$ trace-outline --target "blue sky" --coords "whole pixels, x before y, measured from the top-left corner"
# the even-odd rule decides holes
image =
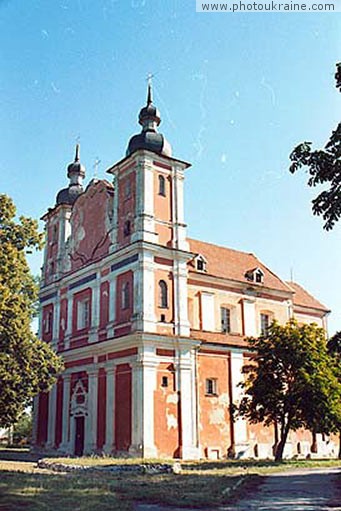
[[[307,188],[305,174],[293,176],[288,172],[288,154],[297,143],[308,139],[321,148],[340,119],[340,96],[334,85],[335,63],[340,60],[341,34],[341,14],[302,14],[207,14],[195,13],[195,0],[82,0],[38,1],[0,0],[0,128],[0,191],[13,197],[20,213],[38,218],[53,204],[58,190],[66,185],[66,166],[73,159],[75,140],[80,137],[82,162],[86,165],[88,180],[92,177],[95,158],[100,157],[99,177],[105,177],[105,169],[124,156],[129,137],[138,131],[137,113],[145,101],[147,72],[154,73],[154,99],[162,114],[161,130],[172,144],[174,156],[193,162],[187,173],[185,209],[189,236],[254,253],[282,278],[289,279],[291,267],[295,279],[333,310],[330,320],[330,333],[341,328],[340,224],[330,233],[323,232],[321,219],[311,215],[310,201],[317,192]],[[33,256],[31,262],[33,271],[38,272],[41,256]]]

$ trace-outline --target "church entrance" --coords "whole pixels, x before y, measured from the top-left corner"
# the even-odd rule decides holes
[[[78,416],[80,417],[75,417],[75,443],[74,454],[77,456],[82,456],[84,451],[84,427],[85,423],[84,416]]]

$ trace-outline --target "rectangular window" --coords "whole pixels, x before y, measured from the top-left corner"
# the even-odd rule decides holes
[[[81,330],[89,327],[90,325],[90,301],[88,298],[78,302],[77,307],[77,330]]]
[[[268,314],[263,314],[263,312],[260,316],[261,322],[261,335],[265,336],[267,335],[270,324],[270,319]]]
[[[210,395],[215,396],[217,395],[217,379],[209,378],[210,379],[206,379],[205,385],[205,389],[206,395]]]
[[[230,314],[230,309],[229,309],[225,307],[221,307],[221,331],[225,333],[229,333],[231,331]]]

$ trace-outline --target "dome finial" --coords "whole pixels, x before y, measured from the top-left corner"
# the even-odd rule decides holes
[[[148,87],[147,96],[147,106],[151,105],[153,101],[152,98],[152,82],[153,74],[149,73],[147,76]]]
[[[80,143],[78,142],[77,141],[75,153],[75,158],[74,162],[79,162],[80,160]]]

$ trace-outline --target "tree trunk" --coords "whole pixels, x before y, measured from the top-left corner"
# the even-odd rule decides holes
[[[316,431],[312,431],[312,439],[311,452],[313,453],[317,453],[318,451],[317,442],[317,438]]]
[[[287,439],[290,429],[290,421],[288,421],[286,425],[282,427],[281,428],[281,433],[280,440],[276,449],[275,460],[277,462],[282,461],[283,457],[283,454]]]
[[[338,458],[341,459],[341,429],[339,432],[339,449]]]

